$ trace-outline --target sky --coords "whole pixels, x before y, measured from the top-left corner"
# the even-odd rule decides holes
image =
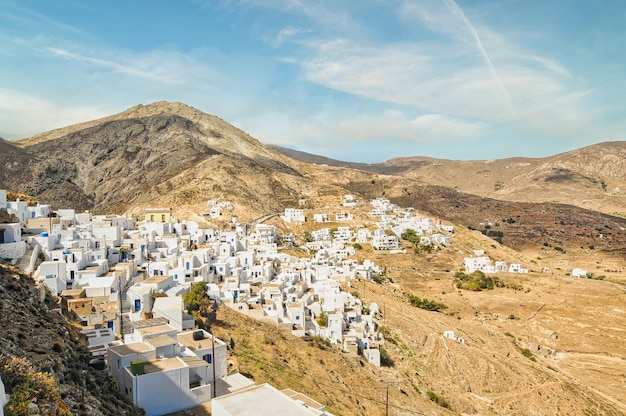
[[[16,139],[57,128],[118,113],[133,106],[162,100],[182,102],[221,118],[267,144],[274,144],[346,161],[379,162],[395,157],[422,156],[459,160],[479,160],[512,157],[545,157],[600,142],[624,139],[626,128],[626,10],[623,0],[308,0],[118,0],[96,1],[72,0],[0,0],[0,138]]]

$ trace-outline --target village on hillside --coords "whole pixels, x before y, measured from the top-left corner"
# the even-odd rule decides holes
[[[240,224],[234,217],[222,228],[204,228],[197,222],[176,219],[171,208],[146,208],[142,219],[117,215],[95,215],[70,209],[59,209],[53,213],[49,205],[29,205],[23,201],[7,201],[6,191],[0,190],[0,210],[5,210],[17,221],[0,223],[0,257],[13,260],[45,290],[60,298],[62,310],[75,318],[82,326],[94,359],[116,379],[121,391],[149,415],[164,414],[211,402],[214,415],[229,415],[228,409],[238,403],[271,402],[282,407],[285,414],[329,414],[324,406],[301,394],[291,391],[280,391],[267,384],[256,386],[253,381],[228,369],[228,344],[198,327],[184,300],[184,294],[199,286],[210,299],[254,319],[268,322],[299,337],[316,337],[348,353],[359,354],[372,366],[381,366],[380,348],[385,341],[377,330],[380,312],[376,303],[365,304],[347,289],[359,279],[377,279],[384,271],[370,260],[355,261],[355,247],[369,243],[374,250],[392,253],[401,251],[400,237],[409,230],[422,244],[437,248],[453,244],[454,227],[395,205],[384,197],[369,201],[369,216],[376,222],[376,228],[326,227],[325,222],[339,223],[353,219],[352,209],[366,205],[352,195],[345,195],[337,203],[344,211],[331,219],[325,212],[306,213],[302,208],[287,208],[279,217],[286,223],[314,223],[317,227],[305,237],[278,236],[276,227],[262,223]],[[495,261],[478,251],[464,260],[466,273],[529,272],[521,265]],[[302,241],[301,247],[310,253],[311,257],[296,257],[280,250],[284,241]],[[206,217],[222,217],[232,202],[210,200]],[[463,343],[451,330],[442,335]]]

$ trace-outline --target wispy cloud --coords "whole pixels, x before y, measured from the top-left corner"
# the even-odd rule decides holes
[[[484,122],[521,124],[528,122],[535,133],[540,134],[554,131],[549,120],[580,114],[582,118],[589,119],[590,115],[583,102],[588,92],[575,85],[567,68],[561,63],[515,43],[503,33],[494,31],[482,21],[479,25],[471,21],[454,0],[443,0],[439,2],[404,2],[397,15],[407,27],[419,27],[427,29],[431,35],[412,41],[408,40],[382,43],[347,35],[342,37],[293,39],[300,47],[309,52],[308,56],[299,60],[305,79],[328,88],[377,101],[410,106],[429,113],[441,114],[453,119],[480,120]]]
[[[112,114],[112,109],[80,105],[73,106],[65,100],[59,101],[51,101],[17,91],[6,89],[0,89],[0,125],[3,129],[2,133],[9,139],[24,138],[38,133],[56,128],[102,117]],[[31,117],[24,117],[27,113]]]
[[[486,51],[476,30],[457,3],[453,0],[443,0],[444,3],[453,15],[459,18],[467,27],[475,41],[476,45],[485,61],[485,62],[489,69],[489,71],[499,86],[505,98],[511,112],[515,117],[515,112],[512,106],[509,95],[489,56]]]
[[[330,128],[330,137],[350,138],[355,141],[374,139],[398,139],[410,142],[425,143],[433,143],[443,141],[453,141],[473,139],[480,136],[485,130],[483,123],[475,123],[458,120],[439,114],[429,114],[410,119],[401,112],[396,110],[388,110],[380,114],[368,114],[341,121],[335,126]]]
[[[16,1],[5,0],[2,5],[3,9],[2,12],[3,18],[19,24],[25,27],[29,27],[33,29],[43,27],[52,28],[74,35],[88,36],[85,32],[74,26],[68,24],[36,11],[31,7],[24,7],[23,2],[14,2]]]
[[[100,68],[109,69],[120,73],[142,78],[145,78],[170,84],[181,84],[185,81],[180,77],[180,72],[176,69],[182,69],[183,65],[179,61],[178,57],[170,52],[166,54],[158,51],[154,51],[136,56],[131,56],[127,55],[119,58],[126,62],[109,60],[91,56],[77,54],[64,49],[51,47],[45,49],[57,57],[86,62]]]

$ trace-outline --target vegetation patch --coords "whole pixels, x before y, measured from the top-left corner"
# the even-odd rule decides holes
[[[26,359],[13,356],[0,355],[0,375],[10,396],[5,408],[6,415],[30,415],[38,412],[44,412],[41,414],[72,415],[61,399],[56,382],[49,373],[36,371]]]
[[[412,306],[431,311],[440,311],[448,308],[445,304],[437,302],[433,300],[424,298],[422,299],[414,295],[410,295],[409,301]]]
[[[491,238],[501,244],[502,244],[502,239],[504,236],[504,232],[496,230],[490,229],[491,228],[486,226],[485,229],[481,230],[481,233],[486,236]]]
[[[499,283],[498,279],[496,277],[495,279],[485,275],[482,271],[477,270],[469,274],[460,271],[456,273],[455,272],[454,283],[457,288],[462,289],[474,291],[491,290],[494,288],[494,284]]]
[[[531,351],[527,348],[523,348],[519,350],[524,356],[532,361],[536,361],[536,359]]]
[[[394,363],[389,354],[385,348],[381,346],[379,349],[380,357],[380,361],[382,366],[391,367],[395,364]]]
[[[407,229],[406,231],[401,234],[401,238],[412,243],[413,245],[413,250],[415,254],[422,252],[431,253],[434,247],[430,244],[421,244],[421,237],[417,234],[415,230],[411,229]]]
[[[427,394],[428,398],[432,401],[436,403],[445,408],[450,408],[450,406],[448,402],[442,397],[438,395],[432,391],[428,391]]]

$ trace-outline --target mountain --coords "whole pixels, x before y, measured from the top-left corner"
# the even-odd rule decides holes
[[[0,187],[4,186],[4,188],[15,182],[15,178],[21,174],[24,166],[29,166],[35,158],[30,153],[14,145],[14,142],[10,142],[0,138],[0,165],[3,169],[0,169]]]
[[[411,206],[457,224],[483,231],[504,244],[517,249],[534,249],[538,247],[555,247],[617,254],[626,252],[625,218],[626,195],[619,190],[626,189],[626,143],[608,142],[542,159],[519,158],[484,161],[455,161],[418,157],[395,158],[380,164],[348,163],[278,147],[265,146],[247,134],[218,118],[181,103],[158,102],[148,105],[139,105],[112,116],[43,133],[24,140],[0,143],[0,159],[5,161],[0,186],[53,204],[54,208],[73,207],[98,213],[113,212],[141,213],[145,206],[170,206],[185,212],[206,212],[206,200],[232,200],[237,208],[231,213],[246,222],[296,206],[304,198],[308,208],[323,207],[348,191],[366,199],[385,196],[404,206]]]
[[[503,200],[521,202],[549,202],[569,204],[614,215],[626,216],[626,168],[626,142],[605,142],[568,152],[544,158],[511,158],[495,160],[459,161],[419,157],[394,158],[379,164],[360,164],[338,161],[288,149],[274,146],[277,151],[301,161],[362,170],[378,174],[393,175],[425,183],[456,189],[466,193]]]
[[[149,105],[139,105],[112,116],[47,132],[19,141],[0,141],[0,161],[4,160],[0,186],[53,204],[54,208],[73,207],[98,213],[117,212],[141,213],[145,206],[170,206],[182,211],[199,213],[207,210],[206,200],[232,200],[236,207],[232,214],[247,222],[294,207],[304,198],[308,208],[324,207],[348,191],[366,199],[385,196],[404,206],[411,206],[454,223],[482,231],[504,244],[517,249],[552,247],[617,254],[626,252],[625,218],[626,195],[619,190],[626,189],[626,143],[608,142],[542,159],[519,158],[487,161],[455,161],[418,157],[395,158],[380,164],[348,163],[274,146],[265,146],[244,132],[218,118],[181,103],[157,102]]]
[[[236,207],[216,225],[223,225],[235,214],[245,223],[303,204],[308,216],[314,212],[342,213],[349,209],[340,205],[343,195],[352,193],[361,201],[383,196],[455,226],[451,245],[430,251],[403,241],[404,253],[375,252],[367,244],[357,250],[356,261],[372,260],[386,272],[388,282],[354,281],[348,289],[369,304],[375,301],[381,308],[381,329],[393,366],[374,369],[357,356],[346,355],[313,340],[296,339],[272,326],[249,320],[228,309],[219,308],[210,324],[217,335],[230,342],[232,357],[241,372],[281,388],[290,387],[311,395],[337,414],[385,414],[385,392],[388,387],[392,414],[598,414],[617,415],[626,412],[623,393],[626,289],[626,220],[623,215],[624,143],[605,143],[546,158],[461,162],[419,157],[393,159],[380,164],[348,163],[265,145],[220,119],[180,103],[160,102],[131,108],[116,115],[44,133],[19,141],[0,141],[0,187],[30,195],[57,208],[89,209],[96,213],[140,213],[145,206],[171,206],[179,219],[206,211],[208,200],[231,200]],[[0,337],[1,352],[18,351],[37,371],[52,371],[75,414],[91,414],[99,399],[72,396],[73,386],[107,385],[82,366],[77,339],[63,329],[61,315],[44,313],[47,307],[29,299],[30,287],[16,288],[24,276],[0,270],[0,296],[6,336]],[[453,285],[454,273],[475,250],[484,250],[491,258],[521,264],[532,271],[527,274],[499,273],[499,287],[479,292],[461,291]],[[283,234],[293,233],[298,238],[316,228],[342,226],[376,228],[367,205],[353,210],[359,216],[349,223],[287,224],[277,218],[266,219]],[[410,294],[445,304],[443,312],[427,311],[411,306]],[[573,279],[568,273],[579,266],[596,275],[598,279]],[[449,329],[467,341],[463,345],[442,337]],[[284,250],[287,255],[310,255],[300,249]]]
[[[196,203],[210,198],[223,198],[235,192],[244,200],[257,201],[263,209],[276,210],[279,206],[257,198],[258,192],[262,191],[277,198],[288,196],[295,191],[282,185],[290,180],[273,180],[274,177],[302,178],[297,163],[266,147],[245,133],[217,118],[180,103],[158,102],[150,105],[133,107],[126,111],[106,118],[55,130],[12,143],[29,157],[28,162],[21,166],[22,172],[14,176],[11,181],[0,184],[20,192],[33,195],[44,201],[52,202],[56,208],[71,206],[100,212],[125,209],[139,205]],[[252,180],[255,188],[245,185]]]

